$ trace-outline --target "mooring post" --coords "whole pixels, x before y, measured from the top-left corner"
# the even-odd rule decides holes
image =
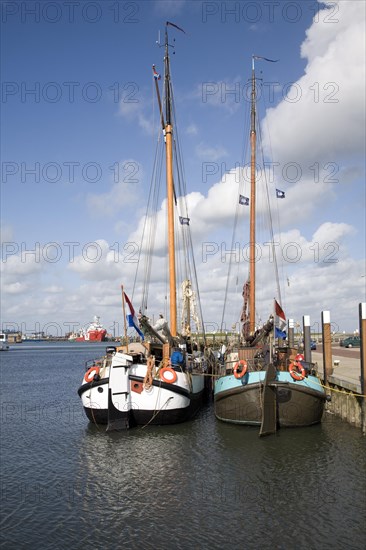
[[[360,378],[361,386],[362,401],[361,408],[361,425],[363,434],[366,434],[366,398],[364,397],[366,392],[366,303],[359,303],[359,319],[360,345],[361,345],[360,352],[360,362],[361,374]]]
[[[311,347],[310,326],[310,316],[308,315],[304,315],[303,318],[303,323],[304,345],[304,352],[305,362],[311,363]]]
[[[323,351],[323,366],[324,384],[327,385],[329,375],[331,375],[333,371],[332,366],[332,359],[331,336],[330,311],[322,311],[322,329]]]
[[[292,319],[288,319],[288,347],[290,348],[294,348],[294,320]]]

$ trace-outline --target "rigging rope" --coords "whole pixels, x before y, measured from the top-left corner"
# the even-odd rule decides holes
[[[273,223],[271,207],[270,201],[270,197],[268,184],[267,173],[265,169],[265,163],[264,156],[262,135],[261,128],[260,124],[258,124],[258,131],[260,147],[260,151],[262,160],[262,171],[264,175],[265,186],[266,190],[267,206],[269,217],[270,223],[269,227],[271,243],[273,258],[275,269],[275,273],[277,289],[277,294],[280,303],[282,303],[280,283],[279,278],[277,257],[276,250],[274,244],[274,240]],[[278,201],[277,204],[278,207]]]
[[[144,313],[147,308],[149,288],[151,279],[152,257],[152,251],[154,248],[157,224],[157,207],[159,199],[160,189],[160,185],[163,161],[163,149],[160,131],[158,139],[154,162],[149,195],[144,222],[138,261],[138,265],[136,270],[133,289],[134,294],[137,278],[139,265],[142,251],[144,251],[143,287],[142,294],[141,310]]]
[[[250,102],[245,102],[245,109],[243,129],[243,134],[242,138],[243,142],[241,164],[239,171],[239,178],[238,195],[236,198],[236,205],[234,221],[231,244],[231,250],[233,250],[235,242],[239,215],[239,211],[241,206],[239,203],[239,196],[245,193],[246,186],[245,185],[245,161],[248,156],[249,146],[249,141],[246,137],[249,135],[250,123]],[[224,330],[224,322],[228,297],[229,287],[232,270],[233,255],[231,253],[230,256],[228,270],[226,281],[226,285],[224,297],[224,302],[221,321],[221,330]],[[240,261],[239,257],[236,281],[236,286],[238,283]],[[242,308],[241,306],[239,312],[235,316],[235,320],[241,317],[240,312]],[[239,237],[239,255],[241,251],[240,246],[241,240]]]
[[[229,264],[227,277],[226,284],[224,299],[224,303],[221,322],[221,331],[223,330],[224,320],[226,308],[228,292],[230,277],[231,277],[232,259],[232,254],[230,254]],[[234,242],[236,233],[236,229],[238,220],[239,206],[240,208],[239,202],[239,198],[236,202],[236,208],[233,228],[231,244],[231,250],[233,250]]]

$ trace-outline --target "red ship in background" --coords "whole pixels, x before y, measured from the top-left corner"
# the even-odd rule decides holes
[[[69,336],[69,340],[74,341],[102,342],[106,340],[107,331],[100,323],[100,317],[95,316],[93,322],[89,325],[87,329],[81,329],[78,333],[73,333]]]

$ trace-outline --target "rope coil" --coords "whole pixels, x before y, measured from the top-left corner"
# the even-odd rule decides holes
[[[153,384],[153,369],[155,366],[155,356],[149,356],[147,360],[147,368],[143,383],[143,388],[148,391],[152,386]]]

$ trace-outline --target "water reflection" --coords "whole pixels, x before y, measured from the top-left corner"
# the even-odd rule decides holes
[[[68,546],[81,549],[90,544],[97,548],[158,548],[164,550],[194,548],[322,548],[329,545],[335,548],[364,548],[365,492],[365,440],[358,430],[333,417],[326,416],[322,424],[311,428],[281,430],[274,436],[259,439],[257,428],[226,424],[215,419],[211,403],[194,421],[174,426],[150,426],[145,429],[137,428],[127,432],[105,432],[106,428],[88,424],[76,392],[86,351],[79,352],[62,349],[49,354],[35,350],[9,357],[1,386],[2,408],[1,432],[2,438],[2,532],[4,548],[23,548],[25,540],[30,547],[61,548]]]

